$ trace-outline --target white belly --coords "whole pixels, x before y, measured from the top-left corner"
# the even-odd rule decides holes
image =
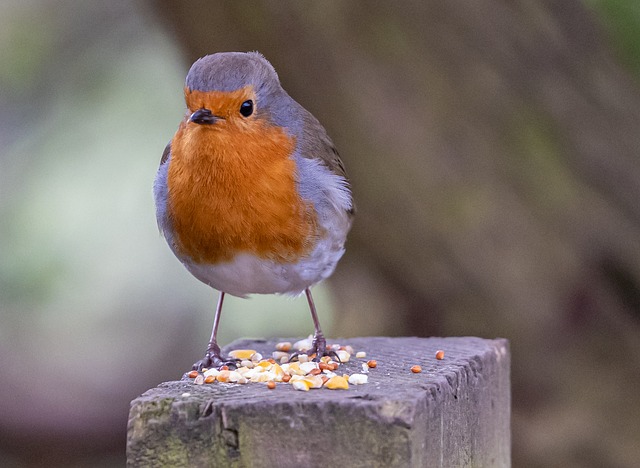
[[[194,263],[187,260],[183,262],[186,267],[196,278],[216,289],[235,296],[243,297],[249,294],[285,294],[298,295],[307,288],[329,277],[333,272],[338,261],[344,253],[344,238],[347,232],[335,233],[328,235],[318,243],[310,255],[295,263],[277,263],[271,260],[263,259],[250,254],[244,253],[236,255],[232,261],[215,265]]]

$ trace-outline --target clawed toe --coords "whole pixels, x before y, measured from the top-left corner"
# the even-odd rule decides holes
[[[222,366],[226,366],[230,369],[236,369],[238,366],[238,361],[234,359],[230,360],[225,360],[221,357],[219,352],[207,351],[203,359],[200,360],[193,364],[192,369],[202,373],[202,369],[217,368],[221,368]]]
[[[313,361],[317,362],[321,361],[321,357],[327,356],[336,362],[343,363],[336,352],[336,351],[327,348],[326,340],[321,334],[320,336],[316,335],[313,340],[311,349],[304,351],[297,351],[290,355],[289,362],[299,359],[299,355],[314,356]]]

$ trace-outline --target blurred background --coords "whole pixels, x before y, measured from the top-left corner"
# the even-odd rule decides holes
[[[330,337],[378,335],[471,335],[509,338],[512,347],[513,423],[513,464],[518,467],[632,467],[640,460],[640,195],[640,4],[634,0],[448,1],[184,2],[176,0],[98,1],[3,0],[0,11],[0,466],[123,466],[129,400],[161,381],[178,379],[202,353],[208,340],[217,294],[190,276],[173,256],[157,232],[151,188],[161,153],[185,112],[182,89],[187,70],[196,58],[215,51],[258,50],[278,69],[284,88],[323,123],[340,151],[353,183],[359,213],[344,258],[330,282],[314,289],[325,330]],[[312,326],[305,301],[271,297],[226,301],[219,338],[224,345],[238,337],[308,335]]]

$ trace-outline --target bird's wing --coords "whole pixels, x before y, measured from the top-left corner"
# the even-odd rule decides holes
[[[351,194],[351,184],[348,177],[343,163],[335,146],[323,127],[312,114],[304,109],[305,135],[304,142],[299,150],[302,157],[319,160],[334,174],[341,177],[344,181],[344,185],[348,190],[351,207],[347,211],[350,217],[353,217],[355,213],[355,206]]]
[[[162,154],[162,156],[160,162],[160,166],[162,166],[168,159],[170,154],[171,148],[171,140],[166,146]]]
[[[323,152],[324,156],[322,159],[332,172],[343,177],[346,185],[351,194],[351,183],[348,177],[343,163],[337,150],[331,141],[329,139],[330,149],[330,153],[327,151]],[[350,217],[354,217],[356,210],[355,204],[351,196],[351,207],[347,211]]]

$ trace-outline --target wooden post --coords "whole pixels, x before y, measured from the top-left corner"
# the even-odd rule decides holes
[[[295,390],[291,385],[281,384],[271,391],[262,383],[236,384],[219,383],[195,385],[192,379],[163,383],[132,401],[128,424],[127,461],[130,467],[170,466],[207,467],[504,467],[510,466],[510,395],[508,342],[503,339],[489,340],[471,337],[455,338],[395,338],[374,337],[337,340],[367,354],[367,359],[354,359],[339,368],[349,374],[361,371],[361,363],[369,359],[377,359],[378,366],[370,371],[367,385],[351,385],[348,390],[317,389],[306,392]],[[242,340],[233,343],[225,349],[256,349],[267,357],[274,349],[275,342]],[[410,368],[418,363],[422,368],[422,373],[411,373]],[[445,358],[437,361],[435,353],[440,349],[445,351]]]

